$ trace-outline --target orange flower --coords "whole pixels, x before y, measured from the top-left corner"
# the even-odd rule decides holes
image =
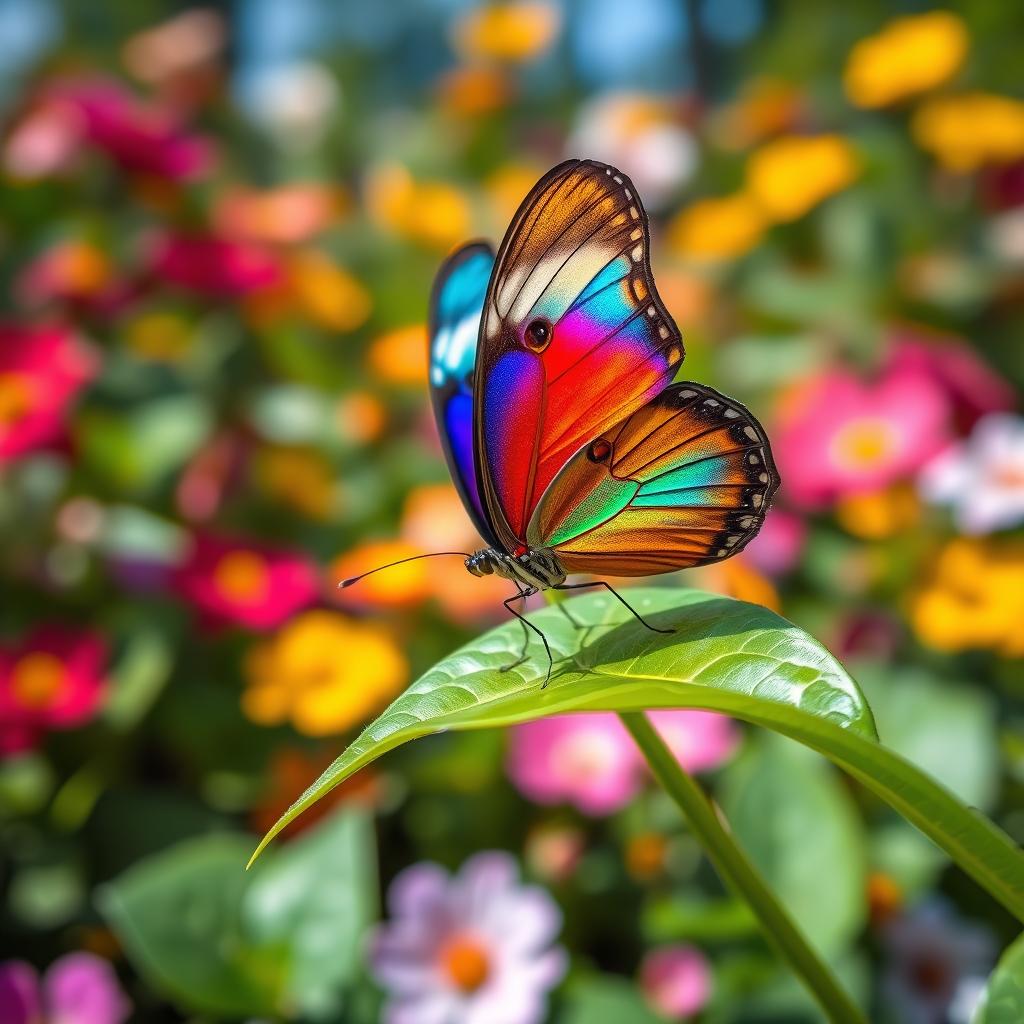
[[[311,182],[286,185],[271,189],[259,190],[236,186],[228,189],[217,200],[213,213],[214,224],[222,235],[258,243],[293,244],[308,241],[337,221],[348,209],[351,201],[340,187]]]
[[[493,210],[493,217],[497,232],[502,232],[511,221],[523,200],[543,173],[543,169],[528,164],[508,163],[501,166],[488,177],[485,188]]]
[[[258,483],[265,492],[284,504],[315,520],[328,520],[337,506],[337,490],[334,474],[329,463],[315,448],[268,446],[256,455],[255,470]]]
[[[922,148],[931,153],[948,169],[959,172],[971,172],[990,164],[1008,163],[1024,157],[1024,101],[982,92],[975,92],[958,96],[940,97],[927,101],[914,113],[911,128],[914,139]]]
[[[418,324],[391,330],[376,338],[371,344],[367,358],[369,368],[379,378],[392,384],[423,387],[427,380],[427,341],[425,324]]]
[[[464,66],[449,71],[440,78],[436,88],[439,104],[445,110],[458,117],[470,118],[483,116],[504,108],[513,95],[513,85],[506,73],[496,67]]]
[[[909,486],[898,484],[885,489],[848,494],[839,498],[835,511],[840,525],[854,536],[870,540],[881,540],[906,531],[916,525],[920,520],[921,505],[915,490]]]
[[[856,106],[867,108],[883,107],[936,87],[951,78],[963,64],[969,45],[967,29],[960,17],[948,11],[934,11],[920,15],[893,19],[878,33],[859,41],[851,51],[844,73],[844,84],[847,95]]]
[[[794,85],[783,80],[759,77],[745,85],[738,99],[724,110],[712,127],[717,141],[726,149],[742,150],[767,138],[794,127],[800,117],[803,105],[803,96]]]
[[[815,137],[786,136],[768,143],[752,154],[747,165],[747,192],[767,219],[774,222],[784,222],[798,219],[827,197],[845,188],[855,180],[860,170],[859,160],[848,142],[839,135],[820,135]]]
[[[758,244],[765,229],[764,218],[758,206],[745,194],[739,193],[732,196],[699,200],[680,212],[669,225],[669,242],[681,256],[700,261],[716,261],[732,259],[745,254]]]
[[[354,391],[340,398],[335,407],[334,416],[339,434],[345,441],[354,444],[368,444],[379,438],[387,425],[387,412],[385,406],[375,395],[365,391]]]
[[[351,588],[338,589],[337,584],[344,579],[356,576],[381,566],[424,553],[420,549],[404,540],[369,541],[341,555],[333,561],[328,570],[328,597],[337,603],[350,607],[400,608],[414,605],[426,599],[431,593],[431,566],[428,560],[418,560],[395,566],[369,576]]]
[[[455,48],[466,57],[512,63],[522,63],[536,57],[552,44],[560,28],[561,18],[559,10],[553,4],[521,0],[518,2],[490,3],[471,10],[456,22],[453,33]]]
[[[358,623],[337,612],[316,609],[296,616],[271,639],[251,648],[245,667],[247,685],[241,701],[244,714],[259,725],[276,725],[290,722],[298,732],[311,736],[323,736],[343,731],[362,723],[395,695],[408,676],[407,662],[390,635],[376,625]]]
[[[365,190],[366,206],[371,217],[380,225],[411,240],[442,250],[452,249],[470,234],[470,206],[464,195],[454,187],[444,182],[416,182],[406,167],[394,162],[372,167],[367,177]]]

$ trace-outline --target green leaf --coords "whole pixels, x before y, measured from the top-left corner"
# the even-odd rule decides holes
[[[988,982],[980,1004],[972,1020],[972,1024],[1020,1024],[1024,1019],[1024,934],[1021,934],[1004,953]]]
[[[747,745],[742,756],[724,772],[720,797],[724,812],[739,841],[814,946],[829,959],[845,949],[863,925],[866,866],[863,831],[851,797],[825,761],[791,741],[765,733]]]
[[[556,1017],[558,1024],[637,1024],[664,1024],[664,1019],[649,1008],[634,985],[623,979],[611,976],[589,976],[580,979],[572,985],[568,992],[564,1008]]]
[[[919,770],[876,742],[872,717],[863,696],[839,663],[811,637],[765,608],[694,591],[667,589],[630,589],[630,601],[656,625],[676,630],[668,635],[648,632],[605,593],[576,598],[565,604],[586,628],[577,632],[555,606],[533,613],[530,619],[546,633],[557,663],[549,687],[541,689],[547,665],[534,643],[529,660],[508,673],[499,670],[518,655],[522,635],[516,622],[489,632],[428,671],[374,721],[277,822],[254,853],[253,860],[280,830],[343,779],[404,742],[445,729],[470,729],[508,725],[568,711],[636,711],[653,708],[696,708],[725,713],[785,734],[822,753],[885,800],[931,838],[1007,907],[1024,919],[1024,858],[1006,835]]]
[[[349,812],[331,816],[314,830],[275,853],[259,871],[246,875],[243,868],[248,841],[242,835],[214,834],[187,841],[138,863],[101,891],[99,906],[137,969],[155,989],[165,992],[179,1007],[192,1012],[233,1016],[273,1016],[299,1008],[309,1019],[337,1015],[346,987],[353,981],[359,962],[359,940],[377,914],[372,827],[364,815]]]

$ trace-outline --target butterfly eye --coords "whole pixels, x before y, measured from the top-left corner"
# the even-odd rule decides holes
[[[608,441],[603,438],[599,438],[590,443],[587,454],[590,460],[595,463],[605,462],[611,454],[612,446]]]
[[[530,322],[525,331],[524,342],[527,347],[535,352],[541,352],[548,346],[552,337],[552,326],[546,321],[537,319]]]

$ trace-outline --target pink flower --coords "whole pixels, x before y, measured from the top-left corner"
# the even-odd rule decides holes
[[[62,957],[49,966],[42,980],[31,965],[23,961],[11,960],[0,964],[0,1019],[6,1024],[121,1024],[131,1014],[131,1005],[123,993],[115,973],[108,962],[90,953],[76,952]]]
[[[0,326],[0,464],[57,440],[61,434],[69,405],[82,386],[94,376],[98,365],[92,353],[74,334],[57,327]]]
[[[1024,520],[1024,418],[1009,414],[996,413],[979,420],[968,440],[955,443],[924,467],[919,483],[922,494],[930,503],[952,505],[957,525],[964,533],[981,534],[1015,526]]]
[[[846,369],[831,369],[807,380],[789,397],[772,438],[785,493],[791,502],[810,507],[819,507],[846,495],[877,490],[914,473],[948,441],[950,404],[941,386],[922,368],[894,368],[867,382]]]
[[[316,567],[302,555],[272,549],[262,545],[202,535],[196,537],[187,560],[175,573],[175,584],[178,590],[212,621],[219,624],[235,624],[257,631],[277,627],[297,611],[313,602],[319,592]]]
[[[388,892],[391,920],[380,927],[371,945],[371,965],[376,978],[388,994],[382,1017],[386,1024],[536,1024],[546,1018],[546,993],[558,983],[566,970],[565,951],[552,944],[561,926],[561,912],[546,890],[520,883],[514,859],[503,852],[484,852],[468,860],[454,877],[434,863],[419,863],[398,874]]]
[[[223,239],[210,235],[181,236],[163,236],[155,241],[150,257],[151,272],[165,282],[210,298],[233,298],[272,286],[280,280],[282,271],[278,260],[269,250],[251,243]]]
[[[608,814],[631,802],[643,784],[645,763],[616,714],[599,712],[549,717],[512,728],[507,761],[507,771],[514,785],[528,798],[542,804],[569,802],[588,815]],[[651,720],[675,755],[689,770],[703,770],[715,767],[731,755],[739,739],[734,725],[729,719],[706,711],[653,711]]]
[[[0,755],[16,753],[34,746],[45,731],[71,728],[89,721],[100,707],[106,692],[106,645],[97,634],[55,626],[44,626],[36,629],[19,644],[8,648],[0,648]]]
[[[797,563],[804,545],[807,529],[803,518],[782,508],[775,507],[768,512],[759,533],[744,549],[742,557],[763,574],[774,577],[783,575],[791,570]]]
[[[16,127],[6,147],[5,162],[11,171],[25,177],[38,177],[63,170],[81,144],[89,144],[101,150],[125,170],[171,180],[191,180],[204,176],[214,164],[214,147],[207,138],[184,131],[176,113],[167,105],[142,101],[114,80],[97,76],[57,80],[46,87],[25,119]]]
[[[660,1013],[672,1020],[685,1020],[696,1014],[704,1007],[711,995],[712,977],[710,965],[706,957],[695,947],[680,944],[662,947],[647,954],[641,966],[640,977],[641,988],[649,1003]]]

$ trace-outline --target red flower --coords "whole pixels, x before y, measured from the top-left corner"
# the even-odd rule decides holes
[[[52,442],[60,436],[68,407],[76,394],[96,372],[96,361],[90,350],[71,333],[61,328],[0,326],[0,464]]]
[[[298,610],[311,604],[317,598],[318,582],[316,567],[302,555],[271,549],[263,545],[203,535],[195,538],[190,556],[174,575],[177,589],[212,621],[219,624],[235,624],[254,630],[264,630],[278,626]]]
[[[281,266],[274,254],[261,246],[218,238],[210,235],[193,236],[165,236],[158,239],[153,246],[150,263],[152,272],[164,281],[211,298],[228,298],[240,296],[276,284],[281,277]]]
[[[32,748],[46,731],[71,728],[90,720],[101,705],[106,689],[105,673],[106,647],[101,637],[94,633],[56,626],[44,626],[38,628],[16,646],[8,648],[0,647],[0,756]]]

